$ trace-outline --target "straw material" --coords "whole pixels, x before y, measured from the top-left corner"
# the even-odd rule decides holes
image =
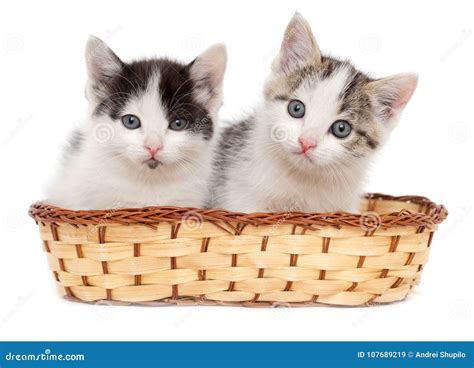
[[[37,222],[50,268],[53,272],[60,293],[68,298],[88,302],[108,301],[121,303],[158,304],[166,303],[183,304],[216,304],[254,306],[266,306],[274,304],[301,305],[327,304],[353,306],[392,302],[403,299],[418,282],[424,265],[427,261],[434,232],[447,215],[446,209],[423,197],[410,196],[396,197],[379,194],[369,194],[363,204],[361,214],[340,213],[236,213],[218,209],[200,209],[168,207],[82,211],[72,211],[40,203],[30,206],[30,214]]]

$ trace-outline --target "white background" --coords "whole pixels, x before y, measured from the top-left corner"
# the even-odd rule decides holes
[[[473,123],[474,45],[472,8],[469,1],[420,2],[340,1],[115,1],[2,1],[0,12],[0,93],[1,115],[0,144],[1,175],[0,186],[0,339],[17,340],[250,340],[473,340],[473,269],[474,264],[473,223]],[[28,205],[42,198],[42,188],[53,172],[67,133],[83,118],[85,111],[84,85],[85,79],[84,47],[89,33],[101,37],[124,59],[166,54],[189,62],[211,43],[224,41],[228,44],[229,64],[225,84],[225,104],[222,110],[222,118],[234,118],[252,109],[260,97],[261,84],[278,49],[283,31],[295,10],[300,11],[310,23],[324,53],[350,59],[360,68],[378,77],[400,72],[416,71],[420,76],[419,86],[390,142],[374,167],[368,190],[396,194],[420,194],[445,204],[451,214],[435,236],[430,259],[424,271],[421,284],[405,302],[369,308],[302,308],[255,309],[212,307],[165,307],[161,308],[93,306],[67,302],[57,297],[34,222],[27,215]]]

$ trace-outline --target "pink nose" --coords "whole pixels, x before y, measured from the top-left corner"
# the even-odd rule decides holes
[[[313,148],[317,146],[316,145],[315,143],[300,137],[298,140],[299,143],[302,150],[302,153],[304,153]]]
[[[148,146],[146,145],[144,146],[146,150],[150,153],[152,157],[159,151],[162,147],[158,145],[154,146]]]

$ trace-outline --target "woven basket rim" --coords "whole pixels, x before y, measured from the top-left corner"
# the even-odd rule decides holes
[[[285,223],[310,228],[324,226],[333,226],[340,228],[344,226],[355,227],[360,227],[362,222],[369,216],[373,217],[370,221],[377,221],[376,227],[389,228],[407,226],[420,226],[431,227],[442,222],[446,219],[448,212],[444,206],[435,203],[425,197],[412,195],[395,196],[378,193],[370,193],[365,196],[369,203],[369,211],[362,213],[334,212],[322,213],[292,212],[264,213],[266,212],[249,213],[234,212],[222,209],[210,209],[168,206],[136,208],[126,208],[102,210],[70,210],[50,205],[44,202],[38,202],[31,205],[29,209],[29,214],[36,222],[54,224],[58,225],[64,223],[76,226],[85,226],[90,225],[103,226],[112,224],[127,225],[142,225],[153,226],[161,222],[169,222],[174,223],[191,218],[194,221],[220,222],[233,223],[238,225],[272,225]],[[405,209],[397,212],[379,214],[370,212],[370,202],[382,200],[419,204],[420,208],[417,212]]]

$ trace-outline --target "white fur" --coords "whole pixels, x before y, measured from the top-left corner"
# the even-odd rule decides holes
[[[134,130],[126,129],[120,122],[112,121],[106,116],[90,118],[82,129],[85,139],[79,155],[73,156],[64,164],[59,174],[48,190],[48,202],[62,207],[74,209],[95,209],[129,207],[141,207],[153,205],[167,205],[200,207],[207,193],[207,182],[210,171],[210,143],[193,136],[186,132],[176,132],[168,129],[168,122],[156,92],[159,75],[145,95],[130,102],[126,108],[127,113],[134,114],[141,118],[142,128]],[[145,144],[150,145],[163,144],[163,149],[158,157],[163,164],[152,170],[142,163],[150,156],[144,148]]]
[[[358,211],[368,168],[376,151],[365,145],[357,145],[357,152],[362,157],[357,157],[342,146],[345,139],[338,139],[328,131],[332,123],[338,120],[351,120],[350,116],[340,113],[341,93],[349,82],[351,73],[348,64],[342,64],[328,79],[307,78],[290,97],[302,101],[306,107],[306,115],[300,119],[292,118],[287,111],[288,101],[267,98],[256,112],[250,137],[236,156],[227,158],[231,162],[229,166],[219,168],[226,179],[222,187],[216,190],[214,205],[235,211],[250,212],[304,211],[311,212],[346,211],[353,212]],[[288,26],[281,50],[272,67],[272,73],[268,86],[274,85],[274,79],[283,74],[288,74],[307,64],[318,65],[321,57],[317,45],[305,20],[297,13]],[[372,82],[367,85],[375,110],[379,108],[379,97],[393,97],[391,117],[385,121],[374,110],[373,114],[377,128],[377,137],[381,147],[416,87],[416,76],[405,74]],[[317,146],[303,155],[299,142],[300,137],[313,143]],[[306,36],[301,33],[308,32]]]
[[[288,115],[286,102],[282,101],[267,102],[257,113],[255,132],[248,143],[246,155],[249,159],[234,161],[231,167],[224,169],[228,178],[218,197],[218,206],[237,211],[249,212],[268,211],[330,211],[339,210],[354,211],[358,210],[358,205],[369,160],[355,159],[346,153],[336,138],[328,133],[329,126],[335,121],[344,117],[337,113],[340,104],[339,95],[348,75],[346,70],[342,69],[331,78],[318,83],[315,88],[309,85],[303,86],[297,91],[296,98],[306,102],[306,115],[301,119],[295,119]],[[299,154],[299,144],[297,139],[302,136],[317,142],[317,148],[308,152],[308,159]]]
[[[130,100],[124,110],[124,114],[133,114],[141,119],[141,128],[132,130],[125,128],[120,120],[114,121],[106,114],[98,116],[92,113],[97,103],[89,80],[88,87],[90,106],[89,116],[81,128],[84,140],[78,153],[68,154],[55,178],[47,190],[47,203],[71,209],[98,209],[168,205],[188,207],[199,207],[203,205],[208,192],[208,182],[211,171],[211,156],[215,139],[207,141],[192,131],[175,131],[168,129],[169,122],[162,105],[158,90],[160,74],[151,77],[146,92]],[[150,158],[150,153],[145,150],[145,146],[162,146],[162,150],[157,154],[157,158],[162,164],[155,169],[151,169],[143,162]],[[225,65],[225,57],[222,57],[224,66],[216,76],[216,88],[220,89],[216,96],[217,102],[222,98],[220,91]],[[101,64],[88,58],[89,77],[93,78]],[[219,103],[210,110],[210,115],[216,126]],[[93,48],[97,52],[103,49],[99,39],[99,49]],[[106,62],[109,69],[112,63]],[[104,55],[97,56],[104,60]],[[91,42],[98,43],[95,38]],[[225,49],[220,50],[225,53]]]

